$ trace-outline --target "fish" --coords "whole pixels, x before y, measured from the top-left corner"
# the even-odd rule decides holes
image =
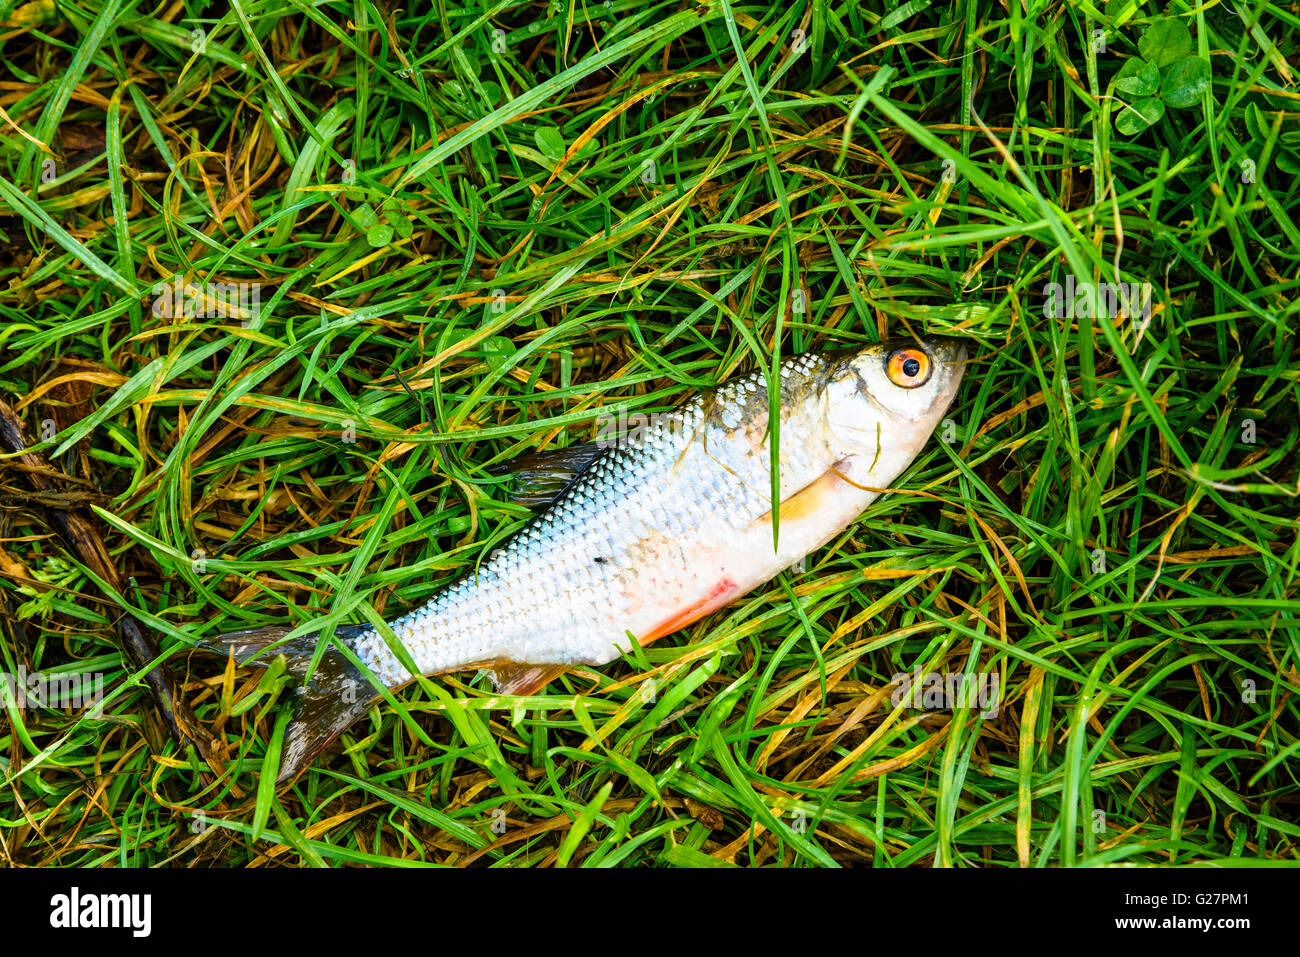
[[[849,351],[804,353],[779,362],[779,424],[769,428],[772,403],[764,370],[736,376],[663,414],[637,418],[634,429],[607,430],[593,442],[526,456],[514,469],[521,499],[531,498],[540,511],[472,572],[436,593],[429,601],[388,623],[406,655],[399,655],[373,625],[339,625],[299,695],[298,710],[284,731],[277,785],[289,784],[342,732],[381,699],[379,686],[393,691],[422,676],[485,669],[502,695],[530,695],[573,666],[601,666],[622,657],[636,642],[644,645],[680,630],[750,592],[825,544],[854,521],[916,458],[955,398],[967,359],[965,341],[945,336],[888,341]],[[198,645],[246,664],[266,665],[282,654],[288,672],[304,677],[317,653],[319,631],[290,638],[290,627],[271,626],[202,639]],[[771,440],[777,434],[777,494],[773,494]]]

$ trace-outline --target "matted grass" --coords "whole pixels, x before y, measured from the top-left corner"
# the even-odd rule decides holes
[[[954,865],[963,866],[1297,862],[1298,576],[1297,176],[1296,11],[1271,1],[1218,4],[909,3],[872,10],[834,1],[438,5],[419,15],[363,3],[235,2],[219,19],[202,4],[0,3],[0,240],[0,386],[21,408],[29,436],[95,508],[110,554],[133,583],[118,595],[66,556],[12,466],[4,467],[0,549],[5,671],[101,674],[107,694],[102,715],[8,704],[1,751],[0,852],[20,865]],[[383,620],[427,600],[525,521],[492,465],[518,453],[592,438],[601,416],[650,412],[773,357],[912,331],[969,337],[976,355],[948,421],[889,494],[807,565],[624,662],[571,673],[534,697],[501,702],[481,674],[429,679],[376,709],[284,794],[269,785],[293,692],[290,679],[188,654],[194,638],[263,624]],[[1117,74],[1163,11],[1186,24],[1213,83],[1142,132],[1118,133]],[[184,700],[217,738],[220,774],[209,780],[193,750],[145,740],[150,697],[118,653],[113,621],[127,611],[155,630]],[[895,707],[893,676],[912,671],[997,676],[997,709]],[[1050,284],[1151,283],[1150,322],[1052,310]]]

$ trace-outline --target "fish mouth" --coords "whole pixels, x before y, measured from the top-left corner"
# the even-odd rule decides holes
[[[935,406],[944,409],[950,404],[963,378],[968,357],[968,342],[960,338],[944,336],[927,336],[922,338],[919,343],[930,356],[935,368],[935,374],[942,377],[939,383]]]
[[[964,365],[968,360],[967,341],[959,338],[943,336],[930,336],[922,339],[921,343],[934,360],[944,367],[948,368],[951,374],[959,380],[964,372]]]

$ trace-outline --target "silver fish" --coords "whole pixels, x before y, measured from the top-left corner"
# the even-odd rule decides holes
[[[620,657],[635,640],[644,644],[680,629],[771,579],[843,530],[911,464],[953,401],[967,356],[960,339],[888,342],[851,353],[812,353],[789,358],[780,365],[778,533],[774,538],[768,391],[763,372],[739,376],[618,438],[531,457],[530,470],[546,472],[552,460],[577,474],[541,512],[473,572],[389,625],[420,675],[486,668],[502,693],[528,695],[572,665],[602,665]],[[290,780],[375,701],[372,680],[336,648],[329,648],[303,692],[301,706],[284,739],[279,781]],[[233,655],[241,663],[266,664],[270,656],[283,653],[291,671],[304,673],[317,645],[316,634],[281,642],[289,628],[265,628],[225,635],[200,644]],[[383,687],[395,689],[416,677],[371,625],[337,627],[335,634]]]

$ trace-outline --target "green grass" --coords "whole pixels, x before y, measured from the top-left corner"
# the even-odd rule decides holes
[[[0,852],[20,865],[965,866],[1298,862],[1300,655],[1297,294],[1300,122],[1295,8],[1270,1],[1229,4],[912,2],[871,12],[841,1],[445,5],[415,17],[368,3],[237,2],[219,21],[201,4],[0,2],[0,106],[0,385],[53,465],[89,485],[108,552],[131,583],[121,595],[87,574],[52,535],[9,456],[0,467],[0,596],[5,671],[102,673],[108,694],[103,714],[10,706],[0,728]],[[432,678],[376,709],[286,792],[268,785],[293,693],[287,679],[188,654],[194,638],[263,624],[391,619],[464,573],[526,518],[490,465],[518,453],[592,438],[600,415],[661,410],[737,371],[806,350],[848,346],[911,330],[968,337],[976,355],[946,425],[889,494],[808,564],[627,661],[571,673],[534,698],[499,702],[482,675]],[[1183,21],[1213,80],[1197,99],[1124,136],[1116,75],[1163,12]],[[113,622],[128,611],[154,630],[186,702],[217,740],[219,774],[209,775],[192,750],[149,736],[152,699],[118,653]],[[891,677],[915,670],[998,676],[998,713],[893,706]],[[1045,314],[1049,284],[1152,283],[1151,322]],[[175,315],[157,295],[170,281],[259,284],[257,317]]]

